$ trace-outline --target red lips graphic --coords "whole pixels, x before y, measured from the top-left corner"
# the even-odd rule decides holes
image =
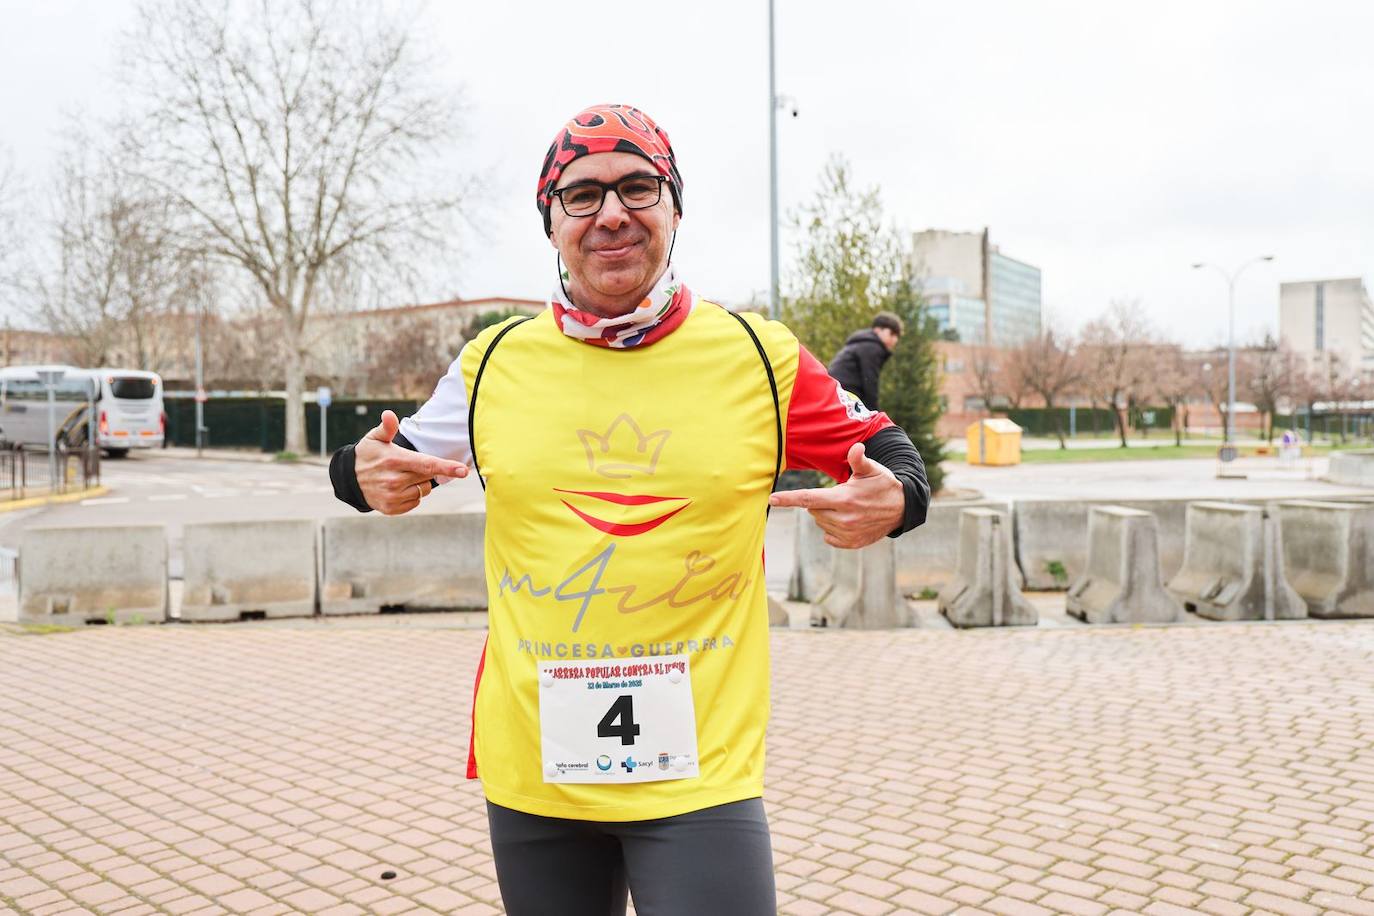
[[[633,523],[615,522],[593,516],[577,508],[566,500],[561,500],[565,506],[577,516],[598,531],[615,536],[635,536],[653,530],[687,507],[691,502],[685,497],[667,497],[647,495],[630,495],[596,491],[580,491],[555,488],[555,492],[585,497],[620,506],[641,506],[662,503],[682,503],[664,514]]]

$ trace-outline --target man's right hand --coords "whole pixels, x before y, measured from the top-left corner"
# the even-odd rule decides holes
[[[399,429],[399,420],[394,412],[387,410],[382,413],[381,423],[355,445],[355,472],[359,487],[368,506],[385,515],[400,515],[414,509],[431,490],[433,478],[465,478],[469,469],[462,463],[425,455],[397,445],[393,441]]]

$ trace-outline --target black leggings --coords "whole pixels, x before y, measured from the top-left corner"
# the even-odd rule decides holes
[[[754,798],[661,819],[624,822],[595,822],[530,815],[487,802],[495,869],[508,916],[625,916],[628,892],[632,893],[638,916],[775,916],[776,904],[770,836],[761,798]]]

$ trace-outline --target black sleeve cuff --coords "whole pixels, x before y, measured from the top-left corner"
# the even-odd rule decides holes
[[[930,501],[930,491],[923,463],[918,451],[903,429],[894,425],[883,429],[864,442],[867,456],[888,468],[902,485],[905,501],[904,513],[902,523],[889,533],[888,537],[896,537],[919,526],[925,522]]]
[[[349,444],[338,449],[330,459],[329,474],[336,498],[361,512],[373,511],[365,500],[357,482],[355,466],[356,458],[354,444]]]
[[[336,498],[362,512],[373,511],[366,501],[359,486],[356,475],[356,463],[355,445],[349,444],[338,449],[331,458],[329,474]],[[394,443],[415,452],[415,446],[399,432],[393,439]]]

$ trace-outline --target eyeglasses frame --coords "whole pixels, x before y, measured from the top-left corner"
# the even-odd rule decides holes
[[[611,183],[603,182],[593,179],[580,180],[561,188],[554,189],[549,192],[551,196],[557,197],[565,215],[571,218],[585,218],[596,216],[604,206],[608,193],[614,193],[624,208],[628,210],[643,210],[652,208],[662,201],[663,184],[670,180],[665,175],[647,173],[634,173],[624,176]],[[574,214],[570,213],[562,196],[565,191],[588,186],[595,186],[601,189],[602,199],[596,209],[588,213]],[[658,184],[658,194],[652,203],[636,206],[630,204],[620,195],[619,184],[632,179],[646,179],[655,180]]]

